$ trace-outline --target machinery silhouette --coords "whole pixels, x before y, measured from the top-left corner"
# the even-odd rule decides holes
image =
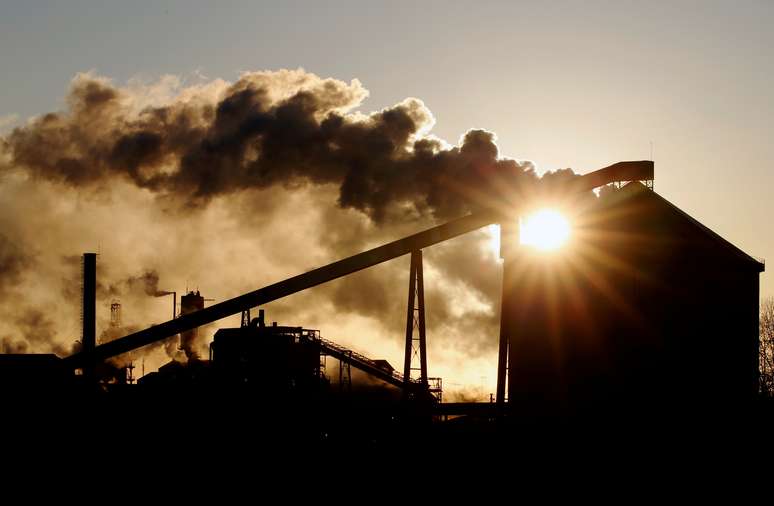
[[[184,370],[174,365],[141,379],[138,386],[153,388],[153,395],[170,401],[170,385],[186,385],[181,398],[209,391],[221,414],[242,404],[222,405],[223,400],[244,391],[259,392],[264,406],[281,403],[288,420],[318,420],[319,412],[341,411],[334,421],[318,426],[365,430],[352,410],[343,410],[341,398],[316,394],[325,386],[320,373],[320,355],[340,360],[340,385],[352,366],[400,390],[402,401],[368,404],[368,413],[378,413],[378,420],[394,420],[397,411],[402,419],[421,426],[433,416],[466,415],[491,420],[503,417],[543,419],[620,408],[624,399],[645,398],[673,406],[700,367],[710,366],[726,372],[712,376],[710,394],[691,397],[739,400],[755,392],[758,275],[764,267],[652,192],[653,161],[622,162],[561,183],[546,183],[537,198],[582,194],[611,183],[627,184],[588,213],[594,217],[592,227],[606,232],[589,236],[586,242],[610,255],[634,260],[645,274],[632,283],[632,273],[622,274],[620,265],[590,265],[569,268],[579,282],[566,293],[556,290],[541,280],[529,282],[524,276],[546,271],[546,265],[526,256],[508,240],[517,225],[519,209],[480,209],[474,213],[204,308],[201,294],[176,318],[97,346],[93,338],[93,260],[87,253],[84,270],[84,338],[82,351],[56,362],[57,378],[70,378],[71,371],[82,371],[78,381],[93,383],[95,364],[179,334],[188,337],[196,328],[242,312],[242,327],[217,331],[207,361],[189,356],[189,366]],[[441,403],[440,378],[428,378],[422,249],[495,223],[501,225],[501,255],[504,260],[496,403]],[[324,339],[314,330],[265,324],[263,311],[251,320],[250,309],[405,255],[411,255],[403,372]],[[706,351],[699,353],[700,365],[686,364],[685,357],[691,354],[692,335],[685,315],[668,307],[685,307],[698,312],[705,303],[709,310],[696,330],[705,334]],[[595,301],[594,291],[624,287],[624,295],[604,302]],[[723,287],[723,309],[710,301],[707,286]],[[602,324],[592,332],[576,323],[596,318]],[[635,305],[646,320],[620,309]],[[563,308],[559,318],[552,306],[555,301]],[[555,331],[557,321],[567,324],[560,332]],[[524,286],[538,287],[535,293],[526,293]],[[393,424],[377,426],[395,432]],[[720,273],[717,267],[728,266],[728,272]],[[671,279],[684,284],[682,292]],[[726,333],[739,338],[724,340]]]
[[[85,343],[82,351],[64,359],[65,367],[87,367],[91,363],[112,357],[196,328],[228,316],[234,315],[279,299],[407,254],[419,255],[422,249],[473,231],[491,224],[504,223],[506,227],[517,218],[512,215],[503,215],[501,210],[484,210],[341,260],[242,295],[193,312],[182,314],[177,318],[135,333],[95,347],[89,342]],[[621,162],[582,176],[551,191],[566,193],[583,192],[615,182],[653,181],[653,161],[635,162]],[[498,385],[502,384],[506,361],[502,351],[498,371]],[[421,262],[421,255],[412,264],[412,283],[416,283],[414,276],[417,261]],[[498,386],[498,402],[503,400],[503,389]],[[423,375],[426,375],[426,364],[423,368]]]

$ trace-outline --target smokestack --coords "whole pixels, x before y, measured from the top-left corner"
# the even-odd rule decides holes
[[[264,309],[259,309],[258,324],[261,329],[265,326],[265,314]]]
[[[84,364],[83,373],[88,385],[92,383],[96,380],[95,375],[95,364],[90,356],[94,349],[96,344],[95,318],[96,298],[96,253],[83,253],[83,293],[82,322],[83,326],[82,335],[82,350],[87,358]]]
[[[195,292],[191,291],[181,297],[180,308],[180,315],[184,315],[196,311],[203,309],[205,300],[198,290]],[[188,359],[199,359],[198,354],[195,348],[195,344],[198,337],[199,328],[195,328],[180,333],[180,349],[184,351]]]

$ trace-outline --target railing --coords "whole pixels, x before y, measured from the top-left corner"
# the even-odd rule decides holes
[[[366,356],[329,340],[322,338],[319,330],[297,327],[287,332],[294,335],[296,340],[303,339],[307,339],[315,341],[319,343],[323,354],[332,356],[349,364],[365,372],[401,388],[405,386],[405,379],[403,375],[394,369],[388,369]],[[440,378],[428,378],[432,383],[437,381],[438,385],[431,385],[431,391],[440,393]],[[413,385],[420,385],[419,381],[415,379],[409,379],[409,383]]]
[[[351,364],[367,372],[378,371],[385,376],[393,379],[390,383],[404,385],[404,376],[398,372],[394,370],[385,369],[373,360],[359,353],[321,337],[320,338],[319,333],[315,336],[325,348],[336,351],[341,357],[347,357]],[[416,380],[410,379],[410,383],[418,383]]]

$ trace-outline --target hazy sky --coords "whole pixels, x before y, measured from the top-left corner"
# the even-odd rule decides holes
[[[542,170],[570,167],[581,173],[621,160],[650,158],[652,146],[656,167],[655,190],[753,256],[774,259],[774,241],[770,225],[774,212],[770,189],[774,187],[772,125],[774,114],[774,1],[713,2],[709,1],[446,2],[258,2],[142,1],[124,2],[49,2],[0,0],[0,131],[25,121],[29,116],[63,108],[66,90],[75,73],[91,70],[122,85],[132,78],[154,81],[164,74],[179,75],[187,84],[220,77],[233,82],[241,71],[301,67],[322,77],[361,81],[371,94],[361,109],[366,113],[412,97],[421,98],[436,117],[435,134],[454,144],[470,127],[495,131],[502,156],[534,160]],[[761,295],[774,295],[774,281],[764,272]]]
[[[653,142],[657,191],[754,256],[774,258],[769,222],[774,213],[769,190],[774,184],[772,131],[774,75],[774,3],[769,1],[583,2],[208,2],[46,2],[0,2],[0,116],[17,115],[20,119],[58,107],[73,74],[91,69],[121,82],[138,75],[150,79],[169,73],[194,79],[196,73],[233,80],[241,70],[303,67],[324,77],[359,78],[371,93],[365,108],[379,108],[410,96],[420,97],[435,114],[437,135],[454,142],[470,127],[482,127],[497,132],[502,154],[535,160],[543,168],[571,167],[584,172],[617,160],[649,158]],[[764,293],[774,294],[774,285],[763,275]]]

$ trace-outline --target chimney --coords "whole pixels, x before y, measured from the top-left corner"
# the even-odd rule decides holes
[[[180,297],[180,315],[185,315],[203,309],[205,300],[198,290],[195,292],[191,291]],[[197,339],[199,330],[198,327],[184,331],[180,333],[180,349],[184,351],[188,359],[199,359],[198,354],[195,348],[195,343]]]
[[[264,309],[259,309],[258,324],[259,327],[261,328],[265,327],[265,314]]]
[[[95,372],[95,363],[92,356],[96,343],[95,321],[96,299],[96,253],[83,253],[83,292],[82,323],[83,327],[82,334],[82,350],[86,358],[83,368],[83,374],[88,384],[92,384],[96,381]]]

